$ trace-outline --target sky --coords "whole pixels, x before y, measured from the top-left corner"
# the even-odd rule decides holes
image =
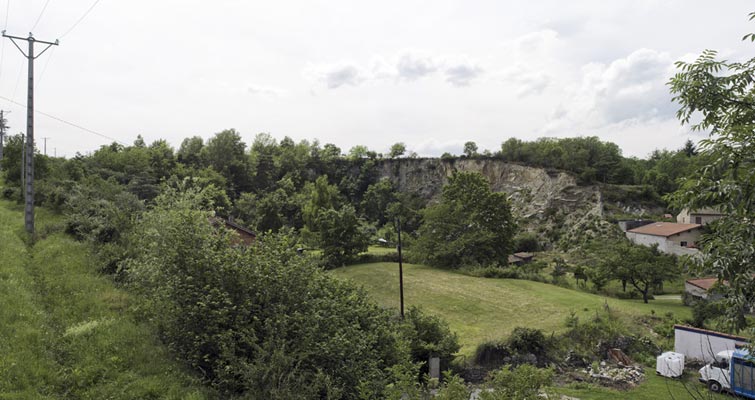
[[[749,1],[654,0],[570,1],[425,1],[401,0],[362,1],[140,0],[0,0],[0,22],[9,35],[28,37],[30,30],[38,40],[61,42],[35,60],[35,110],[35,132],[37,147],[49,155],[66,156],[85,154],[114,141],[130,144],[141,134],[147,143],[163,138],[177,149],[184,138],[197,135],[207,139],[221,130],[235,128],[248,145],[262,131],[279,140],[288,137],[336,144],[345,152],[357,144],[385,153],[393,143],[402,142],[421,156],[461,153],[465,142],[474,140],[481,150],[497,151],[507,138],[596,136],[619,145],[625,156],[647,157],[655,148],[679,149],[688,138],[697,141],[705,136],[679,124],[666,82],[674,73],[676,60],[692,61],[705,49],[715,49],[726,60],[751,59],[754,45],[740,40],[755,27],[747,18],[753,7]],[[7,38],[0,43],[0,108],[6,110],[10,134],[25,132],[27,60]]]

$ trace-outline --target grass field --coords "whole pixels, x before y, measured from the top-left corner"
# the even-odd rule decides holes
[[[723,394],[716,394],[708,391],[707,387],[696,380],[697,377],[687,373],[680,379],[669,379],[656,375],[654,370],[646,367],[645,372],[646,380],[638,387],[629,391],[622,391],[609,389],[593,385],[578,387],[565,387],[552,389],[559,394],[574,397],[584,400],[604,400],[621,399],[644,400],[654,400],[667,399],[671,400],[692,399],[709,399],[713,400],[734,398]]]
[[[16,204],[0,200],[0,300],[0,399],[55,399],[62,398],[103,399],[203,399],[215,396],[168,354],[149,325],[138,321],[130,310],[131,299],[127,293],[115,287],[109,278],[98,274],[87,247],[60,233],[54,233],[58,218],[38,209],[37,230],[44,237],[31,246],[27,243],[23,227],[23,213]]]
[[[677,300],[655,300],[646,305],[640,300],[618,300],[538,282],[519,280],[478,278],[420,265],[404,264],[404,279],[405,304],[419,306],[446,319],[452,328],[459,335],[463,355],[471,355],[478,344],[489,339],[503,339],[517,326],[539,328],[548,333],[564,330],[564,320],[572,311],[581,318],[589,318],[606,306],[629,315],[665,314],[669,312],[678,317],[688,318],[691,311]],[[364,286],[370,294],[379,304],[389,307],[399,308],[398,267],[396,263],[375,263],[355,265],[331,271],[335,276],[353,281]]]
[[[520,326],[543,329],[546,333],[564,330],[564,320],[572,311],[586,320],[606,306],[629,316],[672,313],[679,318],[689,318],[690,309],[682,305],[679,300],[651,300],[650,304],[645,304],[640,300],[620,300],[537,282],[517,280],[478,278],[419,265],[404,265],[405,305],[417,305],[446,319],[459,337],[462,346],[461,355],[470,356],[478,344],[486,340],[505,338],[515,327]],[[592,385],[558,387],[554,389],[557,393],[586,400],[629,399],[649,400],[662,399],[684,399],[693,398],[689,391],[699,391],[695,398],[708,398],[717,399],[726,397],[707,393],[705,386],[697,383],[694,375],[687,376],[685,383],[657,376],[651,367],[646,372],[646,381],[637,388],[630,391],[619,391]],[[399,307],[398,279],[398,266],[394,263],[374,263],[351,266],[331,271],[336,276],[343,279],[349,279],[363,286],[378,303],[388,307]]]

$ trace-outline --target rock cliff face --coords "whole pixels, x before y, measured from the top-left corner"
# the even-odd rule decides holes
[[[494,191],[507,193],[512,203],[514,213],[518,218],[521,227],[539,234],[544,244],[554,244],[558,241],[570,240],[576,233],[596,234],[601,230],[603,211],[600,189],[596,186],[578,186],[574,177],[564,172],[554,171],[508,163],[501,160],[491,159],[401,159],[399,160],[386,160],[380,164],[380,176],[394,182],[400,191],[414,192],[430,201],[437,198],[448,178],[456,171],[479,172],[489,180]]]

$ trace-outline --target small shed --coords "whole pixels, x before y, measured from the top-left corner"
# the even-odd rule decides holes
[[[515,265],[522,265],[527,264],[533,261],[534,257],[533,253],[522,252],[518,252],[508,256],[508,263]]]
[[[230,230],[236,233],[237,237],[233,239],[233,244],[238,245],[242,244],[246,246],[249,246],[255,242],[256,238],[256,233],[248,228],[236,223],[229,219],[225,219],[214,217],[210,218],[210,222],[213,226],[217,227],[222,224],[225,228]]]

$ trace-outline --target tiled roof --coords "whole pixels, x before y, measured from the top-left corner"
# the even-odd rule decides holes
[[[686,283],[688,283],[694,286],[698,287],[707,291],[710,290],[711,287],[718,282],[718,278],[701,278],[697,279],[692,279],[686,280]]]
[[[657,222],[633,229],[628,231],[634,233],[666,237],[700,228],[701,224],[687,224],[663,222]]]
[[[533,253],[523,252],[517,252],[519,253],[514,253],[513,255],[519,258],[524,259],[533,258],[534,256],[534,254]]]

